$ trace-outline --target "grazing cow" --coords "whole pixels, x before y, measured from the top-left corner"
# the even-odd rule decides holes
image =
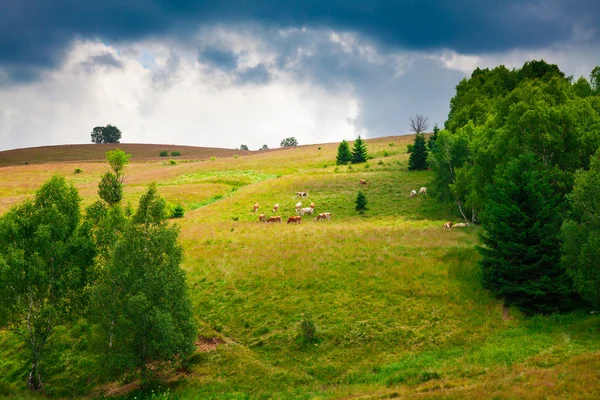
[[[318,214],[316,218],[315,217],[315,221],[326,220],[330,220],[331,218],[331,213],[327,212],[328,213],[322,213]]]
[[[314,209],[315,207],[315,206],[314,202],[311,202],[310,207],[310,208]]]
[[[298,192],[295,194],[299,197],[307,197],[308,195],[308,193],[306,192]]]
[[[367,184],[366,180],[361,179],[360,182],[361,185],[367,185]]]
[[[300,216],[290,216],[287,221],[287,224],[294,223],[300,224],[302,219],[302,217]]]
[[[468,227],[471,225],[468,222],[466,223],[459,223],[452,225],[454,228],[459,228]]]
[[[270,216],[267,220],[266,222],[268,223],[272,223],[277,222],[282,223],[282,219],[281,216]]]
[[[306,207],[308,208],[301,208],[298,212],[299,215],[302,216],[305,214],[313,215],[312,214],[314,210],[314,209],[310,207]]]
[[[297,203],[296,202],[295,209],[297,213],[300,209],[301,207],[302,209],[302,203],[301,201]]]
[[[266,222],[266,215],[264,214],[260,214],[259,217],[259,222]]]
[[[453,223],[451,222],[446,222],[444,225],[444,230],[451,230],[453,225]]]
[[[410,197],[412,198],[416,196],[417,194],[418,193],[414,190],[413,189],[410,193]]]
[[[253,212],[254,212],[258,211],[259,207],[259,204],[257,203],[255,203],[253,207]]]
[[[427,188],[425,187],[421,187],[419,191],[419,195],[420,194],[426,195],[427,193]]]
[[[276,203],[273,208],[273,211],[271,212],[275,213],[277,212],[279,208],[279,204],[277,203]]]

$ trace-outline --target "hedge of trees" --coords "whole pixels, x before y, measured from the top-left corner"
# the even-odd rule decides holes
[[[516,306],[529,313],[559,311],[573,306],[579,294],[598,305],[600,276],[599,268],[590,260],[590,255],[600,254],[600,207],[596,201],[600,192],[600,153],[600,67],[594,68],[589,79],[568,77],[555,65],[540,61],[530,61],[518,69],[510,70],[502,65],[492,69],[478,69],[457,85],[455,96],[451,99],[448,119],[429,148],[428,165],[434,172],[434,188],[441,200],[454,202],[464,218],[483,225],[481,253],[482,278],[485,286],[504,298],[507,304]]]

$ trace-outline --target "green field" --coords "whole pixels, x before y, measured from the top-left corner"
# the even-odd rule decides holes
[[[375,157],[365,165],[335,166],[336,143],[237,155],[224,153],[197,152],[203,157],[178,159],[176,165],[128,149],[134,156],[125,171],[125,200],[135,204],[149,182],[156,181],[161,194],[171,205],[181,204],[186,211],[185,217],[173,222],[180,225],[189,287],[200,331],[197,350],[188,368],[165,372],[153,391],[140,392],[137,381],[104,382],[91,338],[92,327],[82,321],[70,329],[56,331],[45,359],[47,395],[66,398],[112,396],[129,398],[228,399],[455,398],[597,398],[600,388],[600,318],[585,312],[527,318],[508,308],[482,288],[478,275],[478,227],[443,231],[443,222],[460,220],[451,205],[440,205],[431,194],[410,199],[409,191],[429,184],[430,172],[407,172],[406,144],[412,143],[412,135],[366,140],[369,153]],[[94,152],[80,149],[81,159],[74,160],[53,147],[51,156],[42,151],[30,152],[27,166],[20,162],[0,168],[0,214],[27,197],[54,173],[64,175],[77,186],[86,206],[96,199],[97,182],[108,167]],[[9,398],[40,398],[26,391],[27,366],[22,346],[9,331],[0,331],[0,395]],[[285,220],[294,213],[298,190],[310,193],[303,203],[315,202],[317,212],[332,212],[332,221],[317,222],[306,216],[300,225],[286,225]],[[269,215],[274,204],[279,202],[284,224],[260,224],[251,206],[259,202],[259,212]],[[302,321],[315,323],[317,340],[308,344],[302,341]],[[354,200],[359,189],[366,193],[368,211],[361,215],[354,210]],[[368,182],[366,187],[359,184],[361,178]],[[84,171],[75,175],[76,166]]]

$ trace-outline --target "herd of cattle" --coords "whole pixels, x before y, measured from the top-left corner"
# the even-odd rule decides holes
[[[295,210],[298,215],[294,216],[290,216],[287,220],[287,224],[293,223],[300,224],[304,215],[311,215],[314,213],[315,205],[312,201],[309,207],[302,207],[302,203],[300,200],[295,206]],[[259,214],[259,222],[270,223],[282,223],[282,216],[270,216],[268,217],[264,214]],[[315,221],[320,221],[331,220],[331,212],[324,212],[326,213],[321,213],[316,216]],[[297,192],[296,197],[307,197],[309,193],[305,192]],[[275,213],[279,210],[279,203],[276,203],[273,208],[272,212]],[[253,212],[257,212],[259,209],[259,204],[255,203],[253,207]],[[363,180],[361,180],[362,185]]]
[[[298,215],[290,216],[287,220],[287,224],[293,223],[300,224],[304,215],[311,215],[314,213],[315,205],[312,201],[309,207],[302,207],[302,203],[300,200],[295,206],[295,210]],[[270,216],[268,217],[264,214],[259,214],[259,222],[268,223],[282,223],[282,216]],[[455,224],[451,222],[444,223],[444,230],[450,230],[453,228],[461,228],[470,226],[470,223],[461,223]],[[315,221],[320,221],[331,220],[331,212],[325,212],[319,214],[315,217]],[[427,187],[421,187],[418,192],[415,190],[410,190],[410,197],[413,198],[417,196],[417,194],[427,195]],[[296,197],[308,197],[308,192],[296,192]],[[279,203],[276,203],[271,212],[276,213],[279,209]],[[257,212],[259,209],[259,204],[255,203],[253,207],[253,212]],[[361,179],[359,183],[362,185],[367,185],[366,180]]]

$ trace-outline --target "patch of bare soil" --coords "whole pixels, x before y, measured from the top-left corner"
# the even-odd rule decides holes
[[[509,307],[504,304],[502,306],[503,317],[503,321],[507,321],[511,319],[510,315],[509,314]]]
[[[217,346],[221,344],[226,342],[220,338],[216,337],[209,338],[201,336],[199,336],[197,341],[195,343],[198,350],[202,352],[208,352],[216,350]]]

